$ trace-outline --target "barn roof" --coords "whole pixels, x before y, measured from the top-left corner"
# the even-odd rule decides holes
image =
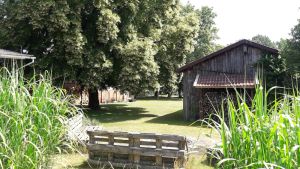
[[[16,59],[20,60],[29,59],[33,60],[36,58],[31,55],[18,53],[19,52],[15,52],[3,49],[0,49],[0,58],[11,59]]]
[[[260,49],[269,53],[272,54],[278,55],[278,50],[260,44],[244,39],[243,39],[222,49],[221,49],[206,56],[198,59],[185,65],[178,69],[178,72],[183,72],[193,67],[193,66],[205,61],[213,58],[217,56],[234,48],[238,47],[242,45],[245,45],[252,46],[252,47]]]
[[[206,74],[206,76],[201,76],[198,74],[194,82],[193,87],[198,88],[254,88],[256,84],[255,77],[256,76],[246,76],[243,74],[231,74],[219,73],[215,73],[211,72],[211,73]]]

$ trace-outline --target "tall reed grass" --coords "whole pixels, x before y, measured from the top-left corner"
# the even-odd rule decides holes
[[[298,91],[294,90],[289,94],[281,94],[281,97],[274,98],[273,101],[268,101],[268,98],[272,92],[274,93],[275,88],[268,91],[266,91],[261,87],[256,87],[256,94],[252,101],[252,105],[247,105],[244,99],[239,95],[237,95],[239,101],[234,102],[230,99],[227,100],[227,112],[224,112],[224,107],[223,110],[222,115],[218,115],[220,122],[213,121],[213,125],[220,135],[222,140],[222,145],[219,150],[221,151],[224,157],[218,162],[219,168],[281,168],[294,169],[300,167],[300,96]],[[228,122],[223,121],[225,114],[228,114]]]
[[[60,150],[60,146],[63,142],[63,137],[65,133],[64,121],[67,116],[77,112],[76,107],[69,104],[69,101],[62,90],[53,86],[52,84],[50,75],[48,74],[36,76],[29,80],[26,80],[20,72],[15,70],[10,72],[5,69],[1,69],[0,74],[0,168],[6,169],[10,168],[19,169],[44,168],[47,166],[50,155]]]

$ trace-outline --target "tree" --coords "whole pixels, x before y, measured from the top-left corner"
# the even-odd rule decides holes
[[[263,68],[263,75],[265,78],[267,88],[270,88],[274,86],[285,86],[285,83],[284,83],[286,75],[285,66],[285,62],[284,58],[280,55],[279,56],[275,56],[267,54],[263,54],[263,56],[261,60],[259,60],[259,64],[261,64]],[[283,41],[276,43],[271,40],[268,36],[262,35],[257,35],[252,38],[252,42],[253,41],[262,45],[273,48],[283,48],[284,44],[283,45]]]
[[[273,48],[277,48],[276,43],[272,41],[271,40],[268,36],[263,35],[259,35],[259,34],[257,35],[253,37],[252,36],[252,41],[266,46],[269,47]]]
[[[163,35],[167,37],[176,37],[176,33],[180,33],[173,24],[181,25],[179,23],[187,20],[182,18],[172,21],[172,16],[178,8],[179,1],[169,0],[161,1],[143,0],[145,1],[131,0],[122,0],[118,1],[108,0],[93,0],[89,1],[69,0],[36,0],[16,1],[4,0],[0,2],[0,47],[18,51],[22,47],[37,57],[37,62],[36,67],[40,70],[52,70],[55,80],[60,83],[66,80],[75,80],[89,91],[89,106],[94,109],[98,108],[98,89],[103,89],[109,86],[136,93],[146,89],[152,89],[158,86],[158,78],[162,63],[158,58],[157,53],[163,49],[158,45],[164,43],[168,43],[166,37],[161,41],[162,33],[166,30],[172,30],[173,35]],[[176,61],[176,66],[183,58],[175,59],[169,56],[171,62]],[[188,46],[189,40],[181,49],[185,50]],[[186,31],[184,27],[180,31]],[[172,68],[173,74],[176,68]],[[177,36],[182,36],[183,32]]]
[[[118,43],[117,53],[120,57],[119,67],[121,68],[114,74],[119,74],[119,81],[127,85],[120,85],[119,87],[123,90],[128,90],[135,94],[139,93],[146,89],[154,91],[153,90],[159,87],[158,78],[160,73],[159,61],[156,56],[160,49],[159,46],[162,36],[163,29],[168,26],[169,22],[172,18],[171,18],[178,7],[179,1],[168,0],[164,1],[158,1],[146,0],[141,3],[137,3],[140,1],[134,1],[131,3],[139,4],[133,9],[134,4],[129,3],[124,6],[121,2],[118,12],[122,19],[122,25]]]
[[[89,106],[94,109],[98,108],[98,96],[97,89],[104,85],[104,79],[106,79],[112,71],[112,59],[109,54],[111,48],[113,43],[117,38],[117,34],[119,30],[117,26],[120,22],[120,17],[113,11],[114,7],[111,1],[97,0],[99,1],[71,1],[63,0],[57,1],[53,0],[45,1],[40,0],[16,1],[12,1],[4,0],[1,5],[5,12],[1,15],[1,38],[0,46],[3,47],[16,50],[21,46],[37,57],[37,66],[42,70],[52,70],[53,74],[57,81],[61,82],[65,79],[73,80],[74,79],[88,88],[90,100]]]
[[[169,19],[169,20],[164,27],[161,35],[161,39],[158,44],[159,50],[155,58],[158,63],[160,72],[159,76],[159,83],[164,89],[164,90],[168,95],[170,98],[175,89],[176,91],[178,80],[178,76],[176,72],[180,65],[185,64],[186,56],[194,50],[195,38],[197,34],[199,28],[197,26],[199,23],[196,13],[192,11],[187,11],[183,10],[183,8],[179,6],[178,8]]]
[[[287,71],[295,77],[299,77],[300,69],[300,20],[298,20],[298,24],[292,29],[291,34],[291,38],[287,40],[286,41],[284,47],[285,45],[283,52],[282,52],[284,57],[286,58]]]
[[[206,55],[220,48],[220,45],[216,45],[214,42],[217,38],[217,29],[215,25],[214,18],[215,20],[216,15],[213,11],[213,9],[208,7],[202,7],[201,10],[195,9],[192,5],[188,4],[188,5],[182,7],[181,14],[189,16],[189,15],[194,14],[190,21],[196,20],[192,23],[195,25],[188,30],[192,31],[189,33],[193,35],[187,38],[193,39],[187,44],[193,45],[184,54],[179,52],[183,50],[179,45],[178,50],[173,55],[177,54],[182,54],[185,58],[183,62],[177,64],[175,71],[179,65],[182,66],[182,65],[197,59]],[[167,88],[167,92],[170,93],[171,89],[175,90],[177,88],[178,93],[179,97],[182,97],[181,94],[183,84],[182,83],[182,74],[176,75],[168,73],[173,80],[169,80],[172,79],[163,77],[160,79],[168,79],[169,81]]]
[[[186,9],[186,10],[190,11],[194,11],[196,12],[199,19],[198,30],[198,35],[196,38],[195,50],[187,57],[187,62],[190,62],[199,58],[205,56],[219,48],[214,42],[218,37],[217,34],[218,30],[215,23],[214,19],[215,19],[217,15],[213,12],[213,8],[212,8],[205,6],[201,8],[201,10],[196,9],[195,10],[193,6],[187,4]]]

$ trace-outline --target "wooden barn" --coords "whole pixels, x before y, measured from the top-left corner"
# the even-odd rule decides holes
[[[267,54],[275,57],[278,56],[278,51],[275,49],[267,47],[257,43],[252,42],[248,40],[241,40],[222,49],[199,59],[187,64],[179,69],[178,71],[183,74],[183,91],[184,97],[183,101],[184,115],[185,120],[203,119],[212,113],[222,105],[222,101],[227,97],[235,93],[234,89],[237,89],[246,93],[246,96],[249,100],[254,94],[254,89],[257,82],[257,75],[259,68],[257,63],[261,58]]]

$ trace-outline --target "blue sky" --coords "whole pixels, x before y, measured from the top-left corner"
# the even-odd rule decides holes
[[[217,43],[224,45],[230,44],[235,42],[241,39],[250,39],[254,36],[258,34],[266,35],[270,37],[273,41],[277,41],[281,38],[288,38],[292,27],[297,24],[297,19],[300,19],[300,0],[180,0],[185,5],[188,1],[197,8],[201,8],[201,6],[208,6],[213,7],[214,11],[218,16],[215,20],[217,27],[219,30],[218,34],[220,39],[217,40]]]

